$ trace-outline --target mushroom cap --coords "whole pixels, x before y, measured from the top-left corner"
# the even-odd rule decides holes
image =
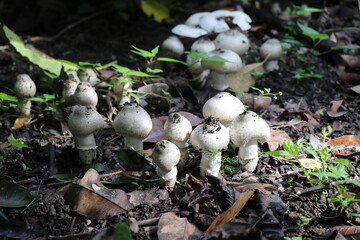
[[[181,154],[179,149],[176,145],[171,142],[167,140],[162,140],[158,142],[157,142],[152,153],[152,158],[154,163],[163,171],[169,172],[170,171],[177,165],[180,159]]]
[[[204,70],[202,66],[201,60],[200,59],[196,59],[190,56],[187,56],[186,63],[188,64],[188,68],[191,73],[194,74],[199,74]]]
[[[225,62],[221,61],[214,61],[208,58],[203,59],[202,64],[203,68],[208,68],[219,73],[233,73],[239,71],[242,66],[242,61],[238,54],[231,50],[219,48],[207,53],[207,57],[211,57],[218,56],[228,61]]]
[[[262,144],[268,141],[270,137],[270,128],[266,121],[260,117],[254,112],[250,111],[245,111],[237,116],[233,121],[230,126],[230,138],[233,143],[238,146],[245,146],[251,139],[255,139]]]
[[[202,37],[198,39],[197,39],[192,45],[190,50],[193,52],[207,53],[212,51],[216,49],[216,47],[213,41],[212,41],[207,37]]]
[[[78,72],[78,74],[80,81],[84,82],[88,82],[92,85],[90,86],[95,86],[98,80],[98,78],[95,71],[94,70],[90,68],[85,68],[87,69],[80,69]]]
[[[102,117],[94,108],[86,106],[77,106],[75,110],[70,114],[67,123],[68,121],[68,126],[72,134],[76,137],[84,137],[102,129],[104,126],[104,121]]]
[[[180,57],[184,52],[185,48],[183,44],[177,36],[173,35],[171,36],[170,36],[162,42],[161,48],[166,51],[172,53],[173,53],[178,57]]]
[[[202,111],[204,117],[206,118],[211,116],[215,118],[218,118],[221,123],[225,126],[229,126],[232,121],[240,114],[244,111],[244,107],[240,99],[227,92],[219,92],[213,97],[207,100],[204,105]]]
[[[207,33],[206,31],[202,29],[197,27],[193,27],[188,25],[182,24],[178,24],[180,25],[176,25],[171,31],[175,34],[181,36],[193,38],[197,38],[203,35],[206,35]]]
[[[66,102],[71,103],[74,101],[74,94],[76,90],[79,83],[79,80],[76,78],[71,78],[63,82],[63,86],[62,95]]]
[[[205,119],[205,122],[197,126],[192,132],[190,136],[190,141],[194,148],[200,151],[205,152],[219,151],[226,148],[228,145],[230,140],[229,135],[229,131],[215,118],[210,117]]]
[[[143,139],[148,136],[152,128],[152,121],[149,115],[141,106],[134,102],[130,103],[125,103],[123,107],[114,120],[113,126],[116,132],[121,135],[125,137],[130,136]]]
[[[85,106],[90,106],[94,107],[97,105],[98,101],[98,97],[96,92],[89,82],[80,82],[77,86],[76,90],[74,94],[74,99],[76,103]]]
[[[217,48],[222,48],[231,50],[235,52],[239,55],[241,55],[245,54],[248,50],[250,46],[249,40],[246,35],[235,29],[229,29],[229,30],[219,33],[214,42]]]
[[[282,47],[280,42],[278,39],[272,38],[273,39],[269,39],[261,45],[260,50],[260,55],[264,58],[268,55],[270,54],[269,60],[279,59],[282,55],[283,51],[282,52]]]
[[[200,18],[201,18],[206,15],[210,14],[210,12],[198,12],[196,13],[195,13],[188,17],[189,18],[185,21],[185,25],[191,26],[193,27],[197,27],[199,24]]]
[[[25,74],[22,74],[18,75],[13,89],[14,91],[15,96],[20,99],[30,98],[34,96],[36,93],[36,86],[34,82],[30,77],[29,75]]]
[[[189,120],[185,117],[180,114],[175,112],[170,114],[165,122],[164,127],[165,134],[171,139],[176,141],[179,142],[186,142],[189,137],[192,131],[192,126]]]

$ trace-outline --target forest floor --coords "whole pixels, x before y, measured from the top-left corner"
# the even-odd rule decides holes
[[[277,20],[268,21],[267,14],[261,15],[273,7],[271,1],[258,1],[243,8],[253,20],[252,29],[247,32],[252,46],[245,58],[247,64],[261,61],[257,51],[266,38],[279,38],[286,51],[279,61],[279,69],[259,76],[254,86],[259,90],[271,89],[270,98],[252,99],[262,93],[255,89],[250,89],[244,103],[268,122],[273,132],[272,141],[260,146],[260,161],[254,173],[246,173],[233,161],[237,150],[230,148],[223,152],[224,159],[220,179],[213,177],[201,177],[199,173],[200,152],[189,146],[189,165],[178,174],[178,182],[173,189],[160,189],[158,179],[150,155],[157,141],[164,138],[162,127],[164,117],[175,111],[185,112],[195,127],[204,119],[201,112],[203,104],[218,92],[211,88],[211,79],[203,85],[196,83],[183,64],[158,66],[165,70],[161,75],[171,97],[165,96],[142,99],[141,104],[148,112],[156,125],[144,144],[146,159],[128,151],[122,151],[124,141],[111,126],[115,115],[110,114],[107,98],[112,89],[98,83],[97,90],[100,99],[96,109],[106,120],[105,128],[96,134],[97,147],[96,169],[101,176],[101,184],[96,174],[84,180],[88,184],[97,184],[102,191],[118,190],[126,192],[128,198],[120,200],[106,199],[99,193],[84,190],[77,182],[71,184],[71,177],[81,179],[86,171],[79,163],[73,138],[66,134],[66,126],[53,111],[44,109],[60,102],[60,94],[55,81],[46,78],[41,70],[23,59],[0,39],[0,92],[13,95],[12,90],[17,74],[29,74],[37,86],[37,97],[43,94],[56,95],[56,99],[49,102],[33,102],[32,120],[15,130],[13,126],[18,116],[17,108],[4,108],[10,103],[1,101],[0,127],[0,236],[19,239],[103,239],[107,236],[126,236],[127,227],[118,223],[129,225],[134,239],[283,239],[360,239],[359,152],[359,138],[343,140],[341,144],[350,147],[350,154],[330,151],[328,157],[321,163],[323,178],[316,176],[319,171],[311,169],[314,159],[310,151],[301,150],[299,159],[310,158],[309,168],[288,156],[272,156],[263,152],[283,149],[281,145],[286,138],[294,142],[305,138],[304,146],[320,155],[319,144],[348,135],[360,136],[359,87],[360,81],[359,48],[331,50],[326,41],[320,42],[280,26]],[[235,7],[230,1],[178,1],[171,9],[172,23],[160,23],[145,15],[138,5],[120,10],[92,2],[85,6],[75,1],[29,1],[22,3],[10,1],[0,3],[2,21],[28,44],[51,57],[70,61],[106,64],[116,61],[118,65],[142,71],[147,67],[145,59],[131,52],[132,45],[145,50],[153,49],[169,36],[174,25],[182,23],[193,13]],[[328,40],[337,45],[355,45],[360,43],[359,24],[358,1],[306,1],[310,7],[322,9],[323,12],[313,13],[308,26],[329,36]],[[216,217],[226,211],[233,216],[232,220],[218,226],[205,237],[204,234]],[[305,1],[292,1],[281,4],[281,10],[300,4]],[[143,77],[134,87],[159,81]],[[67,26],[72,26],[59,36],[48,41],[44,37],[54,36]],[[281,16],[286,22],[299,20],[295,15]],[[83,195],[84,199],[75,209],[73,200]],[[108,81],[109,72],[103,70],[100,81]],[[239,198],[246,204],[238,213],[234,208],[239,206]],[[125,164],[128,158],[146,165]],[[193,39],[184,39],[185,46],[188,50]],[[336,178],[333,171],[341,171],[342,175]],[[15,147],[21,141],[28,146]],[[18,199],[20,191],[24,191],[23,199]],[[128,16],[128,21],[121,18],[119,14]],[[24,201],[26,206],[14,207]],[[322,182],[308,183],[321,178]],[[92,207],[79,209],[79,205]],[[323,132],[332,129],[325,137]],[[127,211],[121,208],[129,204]]]

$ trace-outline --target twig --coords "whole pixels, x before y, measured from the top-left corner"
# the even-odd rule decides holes
[[[323,185],[317,185],[319,186],[315,186],[301,190],[300,190],[296,192],[296,196],[304,195],[305,194],[320,190],[324,189],[329,188],[329,186]]]
[[[157,217],[153,218],[147,219],[140,221],[138,221],[138,225],[139,227],[141,226],[145,226],[154,224],[158,222],[160,218],[161,217]]]
[[[98,233],[98,231],[88,231],[90,232],[78,233],[66,235],[54,236],[49,235],[48,238],[49,239],[64,239],[77,238],[81,239],[79,238],[86,237],[92,235],[94,235]]]
[[[101,12],[97,12],[93,14],[83,18],[67,26],[59,32],[53,36],[49,37],[44,37],[38,36],[29,38],[31,39],[29,40],[33,42],[38,41],[53,41],[55,40],[71,29],[76,27],[81,24],[101,14]]]

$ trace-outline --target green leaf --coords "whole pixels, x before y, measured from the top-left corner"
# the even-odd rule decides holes
[[[212,56],[210,57],[206,57],[203,59],[207,61],[218,62],[223,63],[227,62],[231,62],[219,56]]]
[[[132,237],[131,232],[129,226],[124,223],[121,222],[116,224],[114,232],[113,237],[114,240],[132,240]]]
[[[161,69],[157,69],[147,68],[146,71],[152,73],[161,73],[164,71]]]
[[[141,0],[141,7],[144,13],[148,16],[153,16],[156,22],[161,22],[164,20],[168,22],[171,20],[170,15],[170,13],[167,7],[166,7],[159,2],[155,0]]]
[[[36,65],[42,69],[47,71],[58,76],[59,76],[62,68],[66,71],[69,70],[77,70],[78,68],[68,62],[60,61],[50,57],[44,54],[39,51],[24,44],[20,37],[7,27],[1,23],[0,34],[5,43],[7,44],[19,54],[26,60],[35,65]]]
[[[158,77],[155,75],[150,75],[146,73],[139,71],[130,71],[126,73],[127,76],[131,76],[146,77]]]
[[[356,180],[353,180],[345,179],[344,182],[356,185],[356,186],[360,187],[360,182]]]
[[[13,208],[20,207],[24,207],[31,203],[34,197],[31,194],[29,189],[15,183],[6,181],[1,179],[0,184],[0,206],[3,207],[9,207]]]
[[[5,101],[18,102],[18,99],[14,96],[9,95],[2,92],[0,92],[0,99]]]
[[[313,172],[309,174],[319,177],[328,177],[337,179],[338,177],[337,175],[331,172]]]
[[[330,166],[328,166],[328,169],[333,173],[337,175],[337,179],[342,177],[346,177],[349,176],[347,172],[346,171],[345,166],[341,164],[339,164],[334,167]]]
[[[141,49],[136,47],[132,45],[131,44],[132,48],[133,48],[138,51],[131,50],[131,51],[144,57],[152,58],[156,56],[157,55],[153,53],[146,50]]]
[[[348,167],[352,165],[351,164],[347,159],[336,159],[331,162],[332,163],[338,163]]]
[[[311,154],[314,158],[319,158],[319,157],[315,149],[311,147],[303,147],[305,151],[306,151]]]
[[[329,35],[320,33],[314,29],[307,26],[303,25],[298,22],[297,23],[298,27],[301,29],[303,34],[313,39],[329,39]]]
[[[24,144],[23,141],[18,140],[17,141],[14,137],[12,133],[7,139],[10,144],[14,147],[28,147],[28,145]]]
[[[289,157],[290,154],[287,152],[283,150],[276,150],[278,151],[265,152],[263,153],[273,156],[278,156],[285,157]]]
[[[339,46],[331,47],[331,50],[335,50],[348,49],[359,49],[360,47],[359,45],[350,44],[348,45]]]
[[[153,49],[152,48],[151,53],[155,55],[156,56],[158,54],[160,46],[159,45],[157,46]]]
[[[180,63],[186,65],[188,64],[186,62],[175,59],[162,57],[160,57],[156,59],[159,61],[172,62]]]
[[[55,179],[59,181],[65,181],[77,179],[76,178],[74,174],[67,173],[69,174],[56,174],[50,177],[51,179]]]
[[[109,170],[109,167],[106,165],[104,164],[97,163],[93,164],[89,167],[94,169],[98,172],[104,172]]]

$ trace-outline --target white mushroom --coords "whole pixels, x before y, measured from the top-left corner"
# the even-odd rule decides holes
[[[193,14],[189,17],[188,18],[185,22],[185,24],[193,27],[197,27],[199,24],[200,18],[201,18],[206,15],[210,14],[210,12],[200,12]]]
[[[171,142],[165,140],[161,140],[156,144],[154,149],[152,155],[153,162],[157,165],[156,171],[160,178],[160,185],[163,187],[168,187],[172,188],[175,184],[177,175],[177,169],[176,165],[178,164],[180,157],[180,152],[177,146]]]
[[[74,95],[78,85],[80,81],[78,77],[75,73],[71,72],[68,73],[68,78],[67,80],[63,82],[62,96],[67,104],[70,105],[74,105],[75,103]]]
[[[118,107],[121,108],[123,107],[125,103],[127,103],[131,101],[131,96],[127,93],[132,90],[132,82],[128,81],[116,80],[115,84],[114,82],[113,90],[115,94],[117,97]]]
[[[235,145],[239,146],[238,158],[244,169],[249,172],[253,172],[257,166],[258,160],[258,142],[262,144],[268,141],[270,137],[270,128],[266,121],[261,118],[254,112],[250,111],[246,111],[236,117],[233,121],[230,126],[230,136],[231,140]]]
[[[229,30],[219,33],[217,37],[215,38],[214,43],[215,44],[217,48],[222,48],[231,50],[235,52],[240,56],[246,54],[250,46],[250,44],[249,40],[246,35],[235,29],[229,29]]]
[[[194,52],[203,53],[208,53],[216,49],[215,44],[207,37],[202,37],[198,39],[192,44],[190,51]],[[202,73],[204,70],[201,63],[201,59],[197,59],[193,58],[190,56],[188,56],[186,62],[188,63],[189,69],[191,73],[196,75]]]
[[[98,80],[97,74],[96,74],[95,70],[94,70],[90,68],[85,68],[87,69],[80,69],[78,72],[78,74],[80,81],[84,82],[88,82],[92,85],[90,86],[95,86],[97,84]]]
[[[197,38],[203,35],[206,35],[207,33],[206,31],[200,28],[190,26],[183,24],[178,24],[180,25],[176,25],[171,31],[175,34],[181,36],[193,38]]]
[[[169,36],[168,38],[164,40],[161,46],[161,48],[165,53],[166,56],[174,57],[179,58],[184,52],[185,48],[183,44],[178,37],[173,35],[174,36]]]
[[[96,110],[91,107],[81,106],[77,106],[75,110],[69,115],[68,121],[68,126],[71,132],[75,138],[75,144],[78,148],[80,160],[81,160],[83,164],[88,165],[92,163],[96,156],[96,148],[97,148],[94,136],[94,133],[101,130],[104,126],[104,121],[102,117]]]
[[[125,146],[123,147],[126,149],[130,149],[137,152],[142,155],[143,151],[143,141],[149,134],[152,128],[152,123],[151,119],[149,115],[141,106],[136,103],[132,102],[133,103],[125,103],[119,114],[115,117],[113,125],[114,128],[117,133],[124,137]]]
[[[189,120],[180,114],[175,112],[170,114],[165,122],[164,127],[164,132],[179,149],[181,154],[181,156],[180,160],[178,164],[178,169],[182,169],[186,164],[188,159],[188,151],[187,146],[188,148],[187,142],[189,138],[192,131],[192,126]]]
[[[96,92],[89,82],[80,82],[77,87],[75,92],[73,96],[76,103],[80,105],[86,106],[90,106],[94,108],[95,108],[98,102],[98,97]]]
[[[244,107],[240,99],[227,92],[219,92],[213,97],[206,101],[203,107],[202,112],[203,116],[206,118],[211,116],[215,118],[219,119],[220,123],[224,125],[227,128],[229,128],[232,121],[240,114],[244,111]]]
[[[267,61],[264,65],[264,69],[266,72],[270,72],[279,69],[278,62],[283,53],[281,44],[279,40],[274,38],[273,39],[269,39],[261,45],[260,50],[260,54],[262,58],[266,58],[269,54],[269,57]]]
[[[36,93],[36,86],[34,82],[30,77],[29,75],[25,74],[22,74],[18,75],[13,89],[15,95],[18,99],[20,104],[22,104],[22,108],[20,110],[21,114],[25,116],[27,116],[31,114],[31,101],[27,99],[33,97],[34,97]]]
[[[206,118],[204,123],[197,126],[192,132],[190,137],[190,141],[194,148],[202,152],[202,155],[200,167],[200,172],[203,177],[206,174],[210,174],[217,177],[219,173],[221,165],[221,150],[227,148],[229,141],[229,131],[215,118],[210,117]]]

